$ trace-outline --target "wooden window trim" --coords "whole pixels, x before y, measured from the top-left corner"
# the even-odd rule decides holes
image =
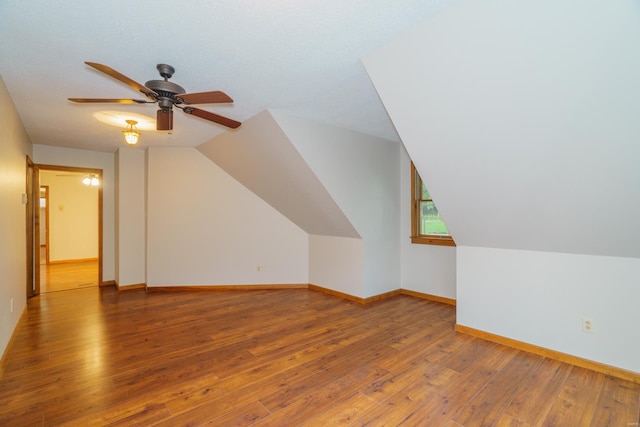
[[[421,235],[419,232],[419,201],[418,192],[419,190],[416,185],[416,177],[419,176],[412,161],[411,163],[411,191],[412,197],[411,204],[412,202],[411,215],[411,242],[414,244],[421,244],[445,246],[456,246],[455,242],[450,235]]]
[[[429,245],[450,246],[456,246],[455,242],[451,236],[435,236],[437,235],[429,236],[424,235],[422,236],[411,236],[411,242],[414,244],[425,244]]]

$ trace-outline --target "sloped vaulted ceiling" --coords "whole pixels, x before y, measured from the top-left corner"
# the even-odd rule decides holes
[[[234,104],[207,105],[202,108],[242,122],[267,109],[279,109],[327,124],[397,141],[397,136],[359,60],[361,56],[447,6],[453,0],[354,1],[330,0],[282,1],[245,0],[192,0],[185,2],[170,0],[125,0],[91,1],[79,0],[39,1],[1,0],[0,8],[0,71],[30,138],[34,143],[113,152],[124,143],[120,134],[125,120],[115,127],[96,120],[91,114],[108,111],[107,117],[147,115],[151,126],[144,129],[138,146],[197,146],[224,132],[226,128],[178,111],[174,116],[174,133],[152,131],[156,108],[152,105],[76,104],[68,101],[67,97],[112,98],[138,98],[136,91],[86,65],[82,61],[102,62],[140,83],[160,77],[155,68],[157,63],[168,63],[177,69],[171,80],[183,86],[188,93],[222,89],[234,99]]]
[[[640,258],[640,78],[640,5],[633,1],[602,2],[597,0],[525,1],[492,0],[488,1],[463,1],[424,23],[421,27],[364,58],[366,68],[400,136],[432,194],[458,245],[493,247]]]
[[[212,140],[197,147],[199,151],[305,231],[310,234],[358,238],[359,234],[292,144],[268,111],[251,118],[238,132],[223,134]]]

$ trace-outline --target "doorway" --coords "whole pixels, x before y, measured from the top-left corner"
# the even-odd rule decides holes
[[[36,280],[39,274],[39,262],[35,255],[38,251],[36,244],[35,231],[36,227],[35,224],[38,219],[35,206],[37,182],[37,175],[35,172],[35,165],[31,159],[27,154],[26,161],[26,231],[26,243],[27,249],[26,256],[27,260],[26,265],[27,269],[26,274],[26,295],[28,299],[39,293],[39,280]]]
[[[48,265],[50,260],[49,253],[49,248],[50,246],[48,229],[49,231],[49,205],[48,201],[49,195],[49,185],[41,185],[39,189],[40,229],[40,242],[39,259],[40,265]]]
[[[33,257],[35,277],[33,286],[34,294],[101,286],[102,282],[102,170],[48,165],[35,165],[33,182],[37,184],[37,197],[33,208],[35,220]]]

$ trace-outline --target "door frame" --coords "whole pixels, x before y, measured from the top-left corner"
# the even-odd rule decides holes
[[[40,189],[39,174],[41,170],[65,172],[71,172],[97,175],[100,182],[98,189],[98,286],[104,286],[103,275],[103,170],[92,168],[64,166],[43,164],[34,164],[32,182],[35,187],[31,190],[36,196],[31,198],[36,200],[31,210],[34,218],[34,225],[32,242],[34,246],[31,250],[31,256],[38,260],[35,263],[33,283],[35,284],[33,288],[36,295],[40,293],[40,266],[39,261],[40,239],[40,205],[39,201]],[[38,257],[36,257],[36,249]]]
[[[40,293],[39,287],[40,283],[39,277],[40,273],[39,256],[35,257],[39,250],[36,246],[35,234],[36,224],[39,219],[39,212],[36,212],[36,206],[39,206],[39,176],[35,171],[35,166],[31,158],[27,154],[26,159],[26,250],[26,297],[30,298]]]
[[[50,258],[49,251],[50,247],[49,238],[49,185],[39,185],[39,201],[44,198],[46,206],[44,210],[45,217],[44,220],[40,217],[39,226],[43,223],[45,224],[45,260],[46,264],[50,264]],[[44,196],[43,198],[42,191],[44,188]],[[40,240],[40,248],[42,247],[42,243]]]

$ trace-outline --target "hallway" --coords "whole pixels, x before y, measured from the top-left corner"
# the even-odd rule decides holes
[[[40,266],[40,292],[44,293],[98,286],[98,259],[73,262],[69,262],[50,264],[46,264],[46,257],[45,246],[41,247]]]

